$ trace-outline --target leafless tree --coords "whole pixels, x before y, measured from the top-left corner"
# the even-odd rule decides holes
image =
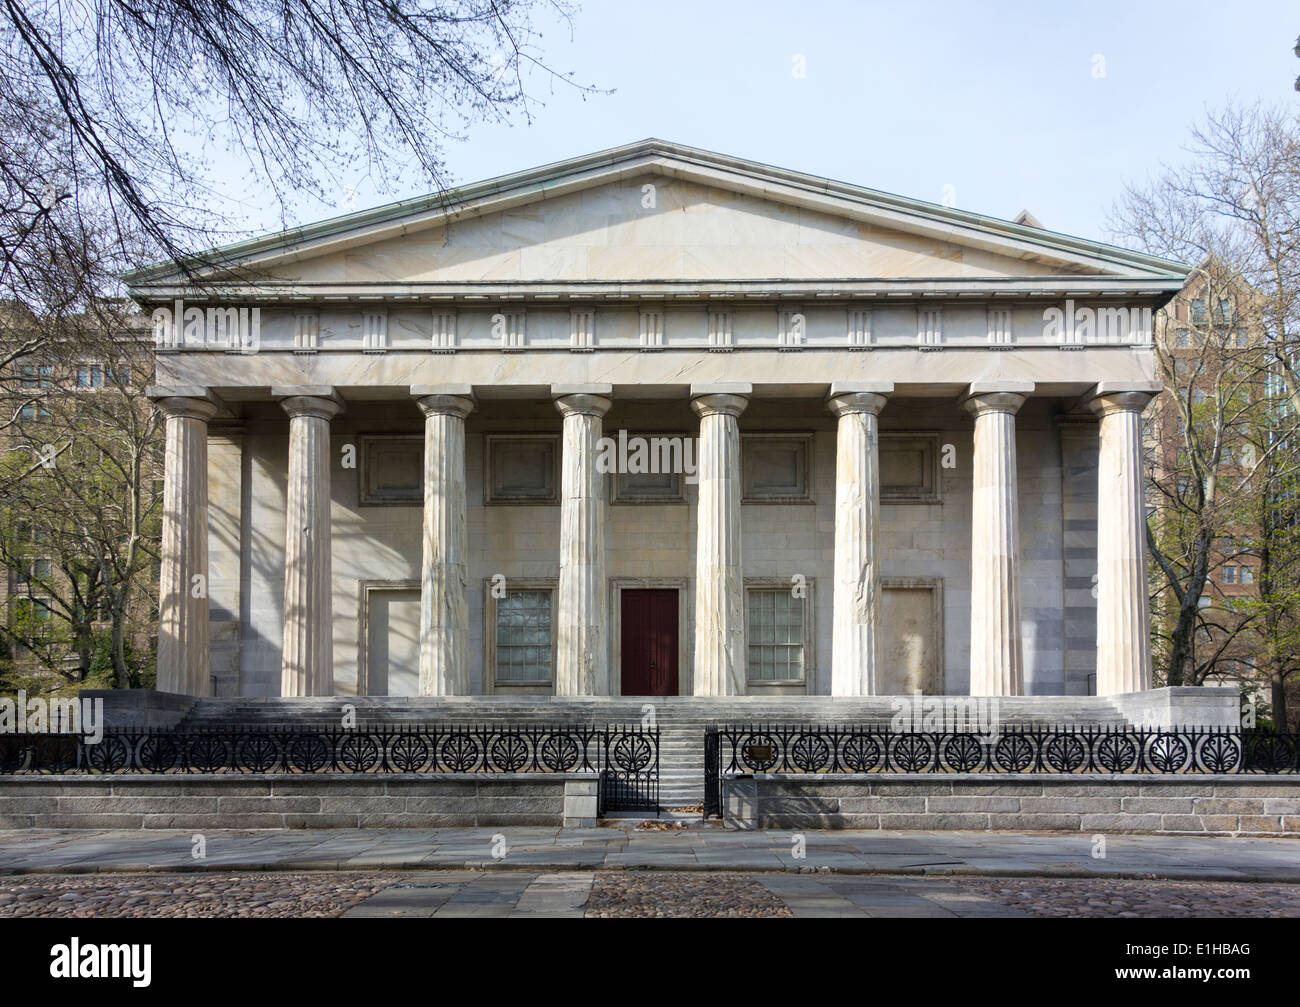
[[[25,174],[20,219],[38,218],[49,200],[91,201],[127,232],[139,232],[168,258],[200,250],[212,236],[216,198],[210,162],[234,160],[247,173],[249,191],[267,193],[285,216],[297,195],[318,195],[360,166],[382,186],[417,174],[435,191],[447,183],[445,145],[477,121],[530,117],[541,91],[556,84],[591,92],[543,62],[539,22],[545,18],[567,27],[573,12],[565,0],[304,0],[0,0],[0,101],[23,126],[6,155],[36,155]],[[8,240],[21,240],[23,226],[0,224]]]
[[[1292,485],[1297,463],[1297,418],[1300,414],[1300,355],[1300,117],[1277,109],[1229,107],[1210,113],[1192,134],[1185,166],[1167,169],[1151,183],[1129,187],[1113,212],[1111,229],[1118,239],[1161,256],[1198,264],[1187,287],[1163,313],[1157,354],[1165,391],[1153,410],[1155,416],[1176,417],[1176,429],[1160,431],[1152,489],[1158,507],[1147,528],[1155,565],[1155,609],[1171,617],[1156,627],[1168,684],[1199,684],[1230,651],[1231,644],[1262,613],[1247,606],[1199,608],[1212,570],[1223,561],[1222,543],[1226,537],[1256,535],[1261,480],[1275,486]],[[1197,651],[1198,634],[1211,644]]]

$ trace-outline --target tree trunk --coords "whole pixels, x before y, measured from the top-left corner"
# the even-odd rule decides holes
[[[1275,731],[1282,733],[1288,732],[1288,722],[1287,703],[1285,685],[1285,674],[1276,671],[1270,674],[1271,694],[1271,704]]]
[[[1192,656],[1192,638],[1196,628],[1197,609],[1194,604],[1190,607],[1184,606],[1179,609],[1178,617],[1170,637],[1171,644],[1169,665],[1166,684],[1171,687],[1184,685]]]
[[[111,655],[116,689],[127,689],[131,687],[129,668],[125,656],[126,597],[124,591],[119,591],[111,609]]]

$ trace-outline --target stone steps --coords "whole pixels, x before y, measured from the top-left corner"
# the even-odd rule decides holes
[[[200,699],[183,722],[186,726],[220,723],[336,724],[347,705],[354,707],[358,721],[401,723],[440,721],[456,723],[516,722],[523,723],[641,723],[645,701],[616,698],[581,702],[545,698],[515,699],[442,699],[371,697],[333,697],[305,699]],[[655,718],[664,728],[670,724],[691,729],[713,723],[890,723],[896,708],[887,696],[848,700],[829,700],[824,697],[791,697],[778,700],[739,697],[723,699],[656,700]],[[1091,696],[1001,699],[998,713],[1003,724],[1124,724],[1124,718],[1112,703]]]

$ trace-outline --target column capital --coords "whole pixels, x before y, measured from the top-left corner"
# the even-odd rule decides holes
[[[308,416],[329,420],[344,410],[344,402],[333,386],[276,386],[271,389],[273,397],[279,399],[282,407],[290,417]]]
[[[837,391],[834,385],[826,401],[827,408],[837,416],[859,413],[878,415],[888,401],[889,393],[864,390],[856,391]]]
[[[753,393],[753,384],[745,382],[720,382],[718,383],[694,383],[690,385],[690,397],[694,399],[700,397],[716,395],[727,395],[738,396],[748,399]]]
[[[155,405],[166,417],[192,418],[209,422],[223,407],[223,403],[207,388],[200,386],[149,386],[145,392]]]
[[[840,395],[854,393],[871,393],[883,395],[887,397],[892,395],[895,390],[895,383],[891,381],[860,380],[852,381],[837,381],[831,383],[827,397],[832,398]]]
[[[448,396],[474,399],[474,392],[472,384],[422,384],[418,385],[411,385],[409,389],[411,396],[416,399],[433,396]]]
[[[1087,407],[1098,416],[1103,417],[1122,411],[1130,411],[1141,413],[1163,387],[1158,383],[1135,387],[1131,384],[1126,384],[1115,382],[1101,382],[1092,391],[1086,402]]]
[[[472,412],[476,404],[469,385],[462,386],[411,386],[411,393],[424,416],[448,415],[464,419]]]
[[[714,384],[694,384],[690,386],[691,406],[700,418],[712,415],[724,415],[739,417],[748,405],[749,397],[752,393],[752,385],[747,383],[718,383]]]
[[[967,395],[961,401],[962,406],[975,417],[988,413],[1003,413],[1016,414],[1033,390],[1035,386],[1033,382],[1009,381],[971,382]]]
[[[607,384],[580,384],[576,385],[551,385],[551,393],[554,405],[565,417],[576,415],[587,415],[599,418],[604,416],[612,406],[612,386]]]

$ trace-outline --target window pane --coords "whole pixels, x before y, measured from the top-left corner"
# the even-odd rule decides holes
[[[752,680],[769,682],[802,681],[804,667],[804,599],[795,597],[786,589],[756,590],[749,591],[749,675]]]
[[[551,592],[547,590],[512,591],[496,603],[496,676],[498,682],[546,683],[551,680]]]

